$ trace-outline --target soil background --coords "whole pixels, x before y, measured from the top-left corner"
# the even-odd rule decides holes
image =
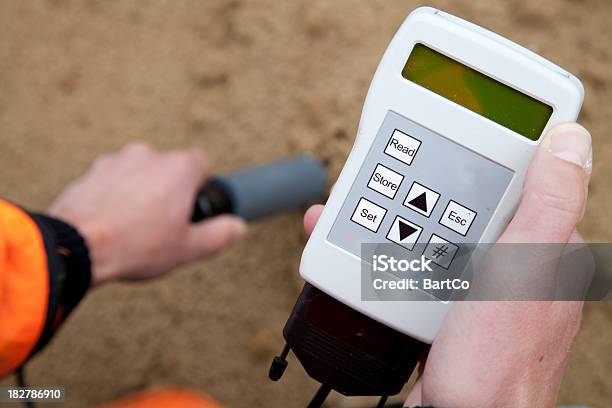
[[[132,140],[144,140],[161,149],[198,147],[207,151],[217,171],[223,172],[307,151],[322,157],[335,179],[350,149],[369,82],[386,46],[405,16],[421,2],[401,0],[296,0],[123,1],[0,0],[0,194],[31,208],[44,210],[68,182],[82,174],[98,155],[114,151]],[[281,330],[300,288],[297,267],[305,239],[300,212],[254,223],[245,241],[213,259],[184,268],[166,278],[143,284],[114,284],[92,291],[47,349],[27,367],[30,384],[65,386],[68,397],[65,407],[86,407],[150,387],[179,384],[207,392],[229,407],[303,407],[316,388],[294,359],[281,383],[272,383],[265,378],[271,357],[282,348]],[[612,121],[612,3],[608,0],[509,0],[431,1],[432,5],[473,21],[530,48],[581,77],[587,92],[580,120],[593,134],[595,158],[588,210],[580,228],[588,241],[611,242],[612,146],[608,128]],[[612,407],[612,303],[586,304],[583,327],[573,347],[558,403]],[[336,397],[331,400],[333,406],[355,406],[355,402]]]

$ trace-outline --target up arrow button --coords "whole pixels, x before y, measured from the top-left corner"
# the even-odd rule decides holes
[[[414,181],[404,201],[404,205],[414,211],[427,217],[430,216],[440,196],[440,194]]]

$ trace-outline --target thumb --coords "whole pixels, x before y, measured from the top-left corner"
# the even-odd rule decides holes
[[[193,261],[208,256],[215,254],[238,240],[244,236],[247,230],[246,222],[240,218],[228,215],[221,215],[192,225],[189,230],[185,248],[186,252],[185,258],[185,262]]]
[[[528,170],[521,200],[515,216],[498,242],[531,243],[566,243],[582,218],[586,202],[588,183],[591,171],[592,156],[591,137],[587,130],[575,123],[567,123],[555,127],[546,134]]]

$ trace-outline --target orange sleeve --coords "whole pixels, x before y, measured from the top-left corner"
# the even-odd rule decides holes
[[[163,389],[144,391],[117,401],[95,407],[97,408],[221,408],[223,407],[209,397],[188,389],[180,388]]]
[[[49,277],[47,269],[47,259],[43,238],[36,224],[27,213],[6,201],[0,200],[0,378],[9,374],[21,365],[28,357],[34,348],[44,328],[47,316],[47,305],[49,297]]]

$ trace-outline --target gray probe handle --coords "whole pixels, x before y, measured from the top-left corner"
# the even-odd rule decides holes
[[[327,185],[327,175],[322,163],[315,157],[311,155],[303,155],[270,163],[259,167],[241,170],[227,175],[220,176],[214,180],[214,184],[226,192],[232,205],[232,213],[247,220],[251,220],[299,208],[321,199],[325,196]]]

